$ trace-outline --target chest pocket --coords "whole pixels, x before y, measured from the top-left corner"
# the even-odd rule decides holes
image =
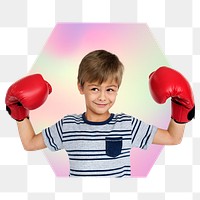
[[[106,154],[111,157],[115,157],[119,155],[120,155],[122,148],[122,137],[106,137]]]

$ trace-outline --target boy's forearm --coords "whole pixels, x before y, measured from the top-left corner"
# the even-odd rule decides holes
[[[173,144],[180,144],[182,140],[184,133],[186,123],[185,125],[185,123],[181,124],[177,123],[172,119],[171,120],[168,127],[168,131],[170,135],[172,138]]]
[[[26,118],[27,119],[22,120],[24,121],[17,122],[18,129],[20,138],[23,146],[25,150],[29,150],[31,143],[31,141],[35,135],[35,133],[32,126],[31,122]]]
[[[27,119],[27,118],[20,122],[17,122],[18,129],[20,138],[23,146],[25,150],[30,151],[34,150],[38,150],[46,147],[43,140],[42,135],[41,133],[40,133],[36,135],[31,123],[29,119]]]

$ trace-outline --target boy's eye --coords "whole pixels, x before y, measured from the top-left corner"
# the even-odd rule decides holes
[[[108,90],[107,88],[107,92],[112,93],[117,93],[117,89],[113,88],[109,88]]]
[[[92,88],[91,90],[96,92],[100,90],[97,88]]]
[[[114,89],[110,88],[106,90],[109,92],[114,92]]]

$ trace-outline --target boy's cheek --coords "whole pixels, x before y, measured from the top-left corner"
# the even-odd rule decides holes
[[[112,97],[113,101],[115,101],[117,96],[117,94],[114,94]]]

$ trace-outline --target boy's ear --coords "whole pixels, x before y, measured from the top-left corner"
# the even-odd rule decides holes
[[[84,94],[83,91],[83,86],[79,83],[77,83],[78,89],[80,93],[80,94]]]

